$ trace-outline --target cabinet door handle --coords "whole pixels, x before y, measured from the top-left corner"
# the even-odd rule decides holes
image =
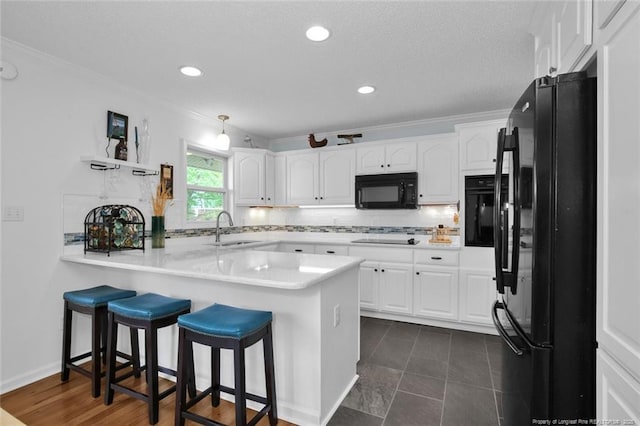
[[[387,164],[387,167],[390,167],[390,164]]]
[[[432,256],[431,259],[434,260],[442,260],[442,257],[438,256]]]
[[[323,200],[325,198],[321,196],[320,199]]]
[[[266,199],[269,201],[272,199],[269,197]]]
[[[381,168],[384,168],[384,166],[385,165],[381,164]]]
[[[423,194],[419,194],[419,197],[423,197]]]
[[[318,197],[315,197],[315,200],[318,200]]]
[[[303,250],[301,249],[294,249],[295,252],[303,252]]]
[[[420,275],[420,272],[416,272],[416,275]]]
[[[381,272],[385,272],[385,270],[383,269],[381,269]]]
[[[261,200],[264,200],[264,197],[261,197]]]
[[[326,253],[331,254],[335,254],[335,251],[331,250],[327,250]]]
[[[374,272],[378,272],[378,269],[376,268],[374,268]]]

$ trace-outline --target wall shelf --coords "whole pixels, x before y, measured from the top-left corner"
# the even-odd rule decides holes
[[[94,156],[81,156],[80,158],[82,162],[90,164],[90,168],[93,170],[98,170],[103,171],[108,170],[119,169],[123,167],[132,169],[132,174],[136,176],[150,176],[159,175],[159,171],[147,165],[98,156],[92,155]]]

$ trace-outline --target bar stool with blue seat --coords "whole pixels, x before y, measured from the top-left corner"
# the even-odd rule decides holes
[[[246,400],[249,399],[265,405],[248,424],[254,425],[268,413],[269,422],[272,426],[277,423],[277,415],[272,337],[272,313],[268,311],[248,310],[220,304],[215,304],[196,312],[178,317],[179,336],[177,389],[176,396],[176,425],[184,425],[185,418],[203,424],[219,424],[212,420],[188,411],[192,407],[210,394],[213,407],[220,405],[220,391],[235,395],[236,425],[246,425]],[[211,386],[187,402],[185,390],[193,373],[193,342],[211,347]],[[245,377],[245,349],[261,340],[263,341],[264,362],[266,385],[266,398],[246,392]],[[220,349],[232,349],[234,353],[234,389],[220,384]]]
[[[66,382],[69,378],[70,369],[91,378],[92,382],[92,394],[94,398],[100,396],[100,379],[104,374],[101,370],[101,363],[105,362],[102,356],[106,349],[107,305],[109,301],[117,300],[136,296],[136,292],[132,290],[125,290],[105,285],[101,285],[91,288],[73,291],[68,291],[63,294],[64,306],[61,381]],[[72,357],[71,356],[72,317],[74,311],[83,314],[90,315],[92,324],[91,329],[91,351]],[[133,365],[135,372],[139,368],[137,338],[134,340],[132,333],[132,353],[128,355],[118,352],[118,355],[128,360],[121,368]],[[89,370],[75,364],[91,355],[91,369]]]
[[[113,402],[114,391],[118,391],[146,402],[148,406],[149,424],[157,424],[159,415],[159,401],[175,391],[175,384],[159,394],[159,383],[158,372],[176,376],[176,371],[169,368],[158,365],[158,356],[157,333],[158,329],[169,326],[176,323],[179,316],[190,312],[191,300],[172,298],[153,293],[148,293],[131,298],[109,302],[108,311],[107,376],[104,401],[107,406]],[[118,323],[135,330],[140,329],[145,330],[145,365],[139,368],[146,371],[147,385],[147,393],[143,394],[125,386],[119,383],[132,376],[131,372],[116,377],[115,357],[117,341],[117,331]],[[195,394],[195,382],[188,379],[191,394]]]

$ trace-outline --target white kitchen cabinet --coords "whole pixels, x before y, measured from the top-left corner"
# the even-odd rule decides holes
[[[618,370],[626,370],[635,381],[634,388],[640,387],[640,285],[640,269],[637,264],[640,256],[640,172],[640,83],[640,3],[627,1],[599,36],[602,44],[598,48],[598,160],[598,203],[597,298],[596,338],[599,346],[598,352],[605,352],[620,366]],[[605,394],[611,390],[606,383],[602,383],[598,393],[606,396],[597,406],[599,419],[609,414],[608,398],[615,398]],[[640,406],[640,401],[636,396],[635,409]]]
[[[598,391],[596,394],[596,406],[598,407],[597,418],[602,419],[613,420],[612,424],[629,425],[636,425],[640,424],[640,383],[625,370],[619,366],[617,362],[601,350],[598,350],[596,361],[596,382]]]
[[[348,254],[348,246],[343,245],[323,244],[316,244],[314,250],[314,254],[340,255],[347,256]]]
[[[366,261],[361,264],[360,273],[360,308],[393,313],[410,314],[412,310],[412,265],[381,262]]]
[[[355,151],[351,148],[345,148],[333,151],[289,154],[286,159],[287,203],[292,205],[339,204],[353,204],[355,199],[354,193],[355,187]]]
[[[379,272],[380,276],[379,287],[379,296],[380,310],[386,312],[408,314],[412,314],[412,290],[413,276],[412,278],[413,269],[412,265],[389,263],[379,263]]]
[[[459,171],[458,146],[456,134],[439,136],[417,144],[418,198],[418,204],[432,204],[455,203],[459,200],[458,193],[458,181]]]
[[[365,261],[361,264],[359,274],[360,300],[360,309],[378,310],[379,306],[379,270],[378,263]]]
[[[344,148],[340,150],[323,152],[319,152],[319,189],[320,203],[329,205],[340,204],[355,204],[355,150],[351,148]]]
[[[287,203],[293,205],[304,205],[317,204],[319,199],[318,190],[319,169],[318,166],[318,153],[304,153],[298,154],[287,155]]]
[[[272,206],[276,204],[276,173],[282,173],[276,170],[276,165],[275,156],[271,153],[264,150],[235,150],[233,155],[234,167],[234,184],[235,204],[245,206],[262,206],[260,205]]]
[[[558,65],[558,73],[565,73],[574,71],[578,62],[589,48],[592,43],[592,13],[593,7],[592,0],[570,0],[561,2],[557,15],[557,27],[556,31],[557,41]]]
[[[555,2],[546,2],[538,4],[532,20],[530,31],[534,36],[535,48],[535,77],[576,71],[576,67],[583,56],[591,46],[593,38],[593,0],[566,0]]]
[[[416,142],[400,142],[388,141],[384,144],[377,144],[369,146],[359,146],[356,151],[356,162],[357,160],[356,173],[359,175],[406,172],[415,172],[417,167],[416,150]]]
[[[439,319],[458,320],[458,272],[457,268],[442,267],[427,265],[416,265],[415,269],[414,284],[414,313],[416,316]]]
[[[315,253],[315,248],[314,244],[304,243],[280,243],[279,246],[279,251],[283,252],[306,253]]]
[[[365,258],[367,260],[361,264],[360,273],[360,302],[361,309],[365,309],[393,313],[412,314],[412,291],[413,249],[399,248],[386,249],[368,246],[350,246],[348,255]]]
[[[463,124],[456,126],[458,137],[460,153],[460,169],[464,172],[471,172],[474,174],[495,174],[495,168],[497,149],[497,138],[500,128],[506,127],[506,119]]]
[[[597,0],[594,5],[595,7],[594,12],[595,16],[593,21],[596,22],[595,28],[601,29],[605,28],[608,24],[613,18],[626,0]]]
[[[491,270],[480,270],[460,269],[460,320],[466,322],[478,324],[493,324],[491,314],[491,308],[497,297],[496,284],[494,280],[495,273]]]

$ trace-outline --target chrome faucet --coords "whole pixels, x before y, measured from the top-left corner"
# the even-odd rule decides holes
[[[216,236],[215,241],[216,243],[220,242],[220,236],[219,232],[220,230],[220,226],[219,221],[220,223],[220,217],[224,214],[228,215],[229,221],[229,226],[234,226],[233,221],[229,212],[225,210],[223,210],[217,215],[216,222]]]

